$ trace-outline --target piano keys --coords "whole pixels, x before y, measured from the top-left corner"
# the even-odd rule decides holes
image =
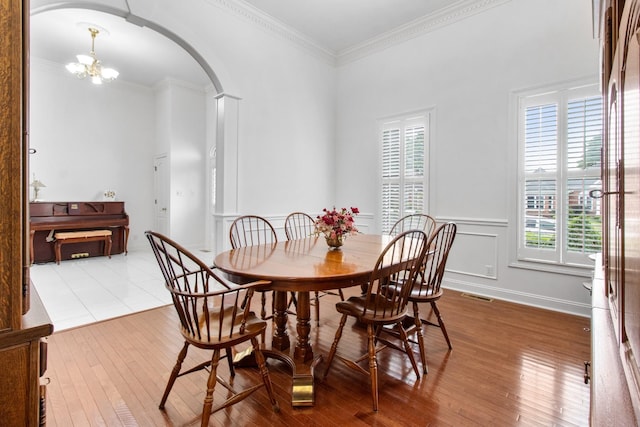
[[[30,254],[32,263],[43,263],[55,261],[54,242],[54,235],[56,231],[77,231],[103,229],[112,231],[112,243],[111,254],[127,253],[127,246],[129,231],[129,218],[122,201],[97,201],[95,202],[31,202],[29,215],[30,237]],[[62,246],[61,260],[89,256],[103,256],[102,242],[94,241],[95,242],[77,243]]]

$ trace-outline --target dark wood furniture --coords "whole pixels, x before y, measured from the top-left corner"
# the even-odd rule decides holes
[[[591,410],[591,425],[636,425],[640,419],[640,307],[640,50],[640,0],[607,0],[594,2],[595,19],[599,24],[602,53],[602,82],[604,102],[604,129],[602,167],[603,252],[602,267],[596,266],[596,278],[592,285],[593,307],[592,311]]]
[[[245,215],[235,219],[230,227],[229,235],[231,247],[235,249],[241,247],[265,244],[271,244],[277,242],[277,235],[274,228],[269,221],[262,217],[254,215]],[[260,317],[264,320],[271,319],[273,315],[267,315],[266,310],[266,292],[272,292],[269,290],[259,290],[261,297],[261,306]]]
[[[409,358],[418,380],[420,375],[413,351],[403,324],[407,312],[408,298],[426,252],[427,237],[422,230],[409,230],[398,234],[381,253],[371,273],[366,291],[363,295],[353,296],[336,304],[336,310],[342,315],[327,360],[324,376],[326,380],[333,361],[336,356],[350,368],[369,377],[374,411],[378,411],[379,394],[377,353],[385,348],[392,348],[405,352]],[[357,359],[349,359],[337,355],[337,350],[348,316],[353,317],[367,328],[367,352]],[[393,327],[398,333],[402,346],[386,340],[378,336],[379,331],[386,326]],[[368,369],[364,369],[359,363],[367,361]]]
[[[614,426],[637,426],[636,417],[634,413],[633,404],[620,352],[620,348],[612,320],[613,319],[605,287],[604,274],[599,261],[596,267],[596,274],[592,284],[593,303],[592,307],[591,330],[592,339],[590,379],[588,370],[585,376],[585,381],[590,380],[591,392],[590,419],[593,426],[609,425]]]
[[[410,214],[398,220],[392,227],[388,234],[395,235],[407,230],[416,229],[424,231],[429,237],[436,228],[436,222],[434,218],[426,214]]]
[[[103,256],[111,258],[112,236],[112,230],[86,230],[84,231],[80,231],[58,232],[54,234],[55,243],[54,244],[54,250],[57,264],[60,264],[61,258],[61,250],[63,245],[68,244],[82,244],[90,242],[102,242],[103,248]]]
[[[293,376],[292,405],[297,406],[311,406],[315,404],[314,387],[314,370],[321,358],[315,358],[309,339],[310,329],[310,292],[346,288],[367,283],[379,255],[392,238],[386,235],[371,235],[359,234],[348,238],[340,250],[329,250],[324,238],[313,237],[264,245],[242,247],[218,254],[214,261],[215,266],[226,273],[235,281],[266,280],[271,282],[270,289],[274,289],[274,324],[271,348],[277,351],[266,353],[288,364],[292,370]],[[296,329],[297,335],[292,357],[289,353],[291,343],[287,331],[287,292],[297,292]]]
[[[286,217],[284,225],[285,233],[288,240],[296,240],[314,236],[315,232],[315,221],[311,216],[303,212],[293,212]],[[319,327],[320,323],[320,297],[329,294],[336,294],[331,291],[326,292],[314,291],[314,301],[316,320],[316,326]],[[338,288],[338,294],[341,300],[344,300],[344,296],[342,290]]]
[[[230,282],[219,276],[183,247],[174,241],[160,234],[148,231],[146,235],[165,279],[165,286],[172,296],[172,300],[180,321],[180,330],[184,339],[184,344],[168,380],[159,408],[163,410],[169,394],[176,380],[180,376],[208,368],[209,372],[201,422],[202,427],[208,426],[211,414],[223,409],[244,399],[262,386],[266,388],[271,405],[276,412],[279,410],[266,364],[256,337],[265,333],[267,324],[250,311],[250,302],[255,289],[270,284],[264,280],[240,285]],[[236,390],[228,383],[216,374],[222,349],[229,356],[233,348],[249,341],[261,375],[262,383],[248,387],[240,391]],[[182,365],[186,357],[190,345],[212,352],[211,359],[199,364],[193,368],[182,370]],[[214,407],[213,392],[218,382],[230,392],[224,401]],[[232,378],[236,371],[231,370]]]
[[[428,368],[426,356],[426,349],[422,325],[429,325],[439,327],[450,350],[453,348],[437,303],[443,294],[441,284],[445,271],[447,259],[457,232],[457,227],[455,223],[449,222],[439,226],[430,236],[428,243],[429,251],[428,256],[424,257],[424,262],[412,289],[409,295],[409,301],[412,306],[412,316],[408,316],[406,321],[413,320],[413,325],[407,327],[406,332],[417,336],[424,375],[428,373]],[[428,316],[420,315],[419,306],[429,304],[432,312],[436,317],[436,321],[431,321]],[[397,331],[393,329],[384,329],[397,336]]]
[[[30,233],[30,255],[33,263],[39,263],[57,261],[54,234],[58,231],[85,231],[103,229],[111,231],[112,244],[110,254],[126,253],[129,231],[129,217],[125,210],[125,204],[121,201],[108,202],[103,200],[94,202],[30,202],[30,215],[29,219]],[[100,240],[92,240],[62,248],[59,259],[63,260],[70,259],[76,254],[83,256],[104,256],[104,246]]]
[[[44,338],[52,333],[53,327],[35,291],[31,289],[29,274],[28,217],[28,160],[29,154],[28,127],[28,42],[29,2],[17,0],[0,0],[0,88],[0,104],[2,111],[0,118],[0,203],[4,216],[0,224],[0,424],[11,427],[38,426],[44,421],[45,385],[41,384],[41,377],[46,370],[47,353]]]

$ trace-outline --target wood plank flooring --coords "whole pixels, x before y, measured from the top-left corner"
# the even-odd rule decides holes
[[[325,426],[340,425],[367,426],[585,426],[589,424],[589,386],[583,382],[584,362],[590,359],[589,319],[495,300],[490,302],[466,297],[457,292],[447,290],[439,305],[454,348],[449,352],[440,330],[434,327],[427,328],[429,374],[417,380],[406,355],[390,349],[379,353],[380,410],[373,413],[368,378],[351,370],[336,360],[325,383],[316,380],[316,406],[306,408],[292,408],[290,404],[291,378],[283,363],[269,359],[269,368],[280,408],[280,413],[273,413],[263,388],[243,401],[212,416],[210,425],[241,426]],[[179,378],[169,396],[165,411],[158,410],[158,404],[182,342],[173,306],[168,306],[53,334],[48,340],[47,401],[46,421],[49,426],[174,426],[199,425],[207,373],[203,371]],[[321,327],[312,324],[311,339],[315,354],[327,354],[337,327],[338,317],[334,307],[337,297],[326,296],[321,299]],[[347,356],[359,355],[366,350],[366,333],[349,319],[337,352]],[[255,369],[242,368],[238,370],[233,384],[239,388],[261,381]],[[185,363],[195,364],[210,356],[192,347]],[[225,390],[218,385],[213,400],[225,398]],[[228,375],[227,364],[220,362],[219,374]],[[260,301],[257,297],[252,303],[257,310]],[[323,374],[325,365],[320,364],[317,371]],[[346,294],[356,293],[358,289],[349,289]],[[295,338],[295,330],[290,328],[290,336]]]

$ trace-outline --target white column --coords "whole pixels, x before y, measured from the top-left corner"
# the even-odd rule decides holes
[[[216,102],[216,187],[215,191],[216,199],[215,212],[213,212],[214,234],[214,244],[212,249],[216,254],[230,248],[229,238],[228,237],[230,224],[237,215],[238,205],[238,136],[239,106],[240,98],[223,93],[215,96]]]

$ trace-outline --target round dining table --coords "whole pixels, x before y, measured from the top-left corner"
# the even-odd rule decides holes
[[[267,280],[271,282],[270,288],[274,291],[274,321],[271,349],[265,349],[265,355],[284,361],[291,367],[293,377],[292,406],[313,406],[315,399],[313,373],[315,367],[321,361],[321,357],[315,357],[309,339],[311,327],[310,320],[310,292],[345,288],[366,284],[380,254],[393,237],[387,235],[357,234],[348,237],[342,247],[336,250],[329,247],[322,236],[238,248],[223,252],[216,256],[214,261],[215,267],[226,273],[231,280],[242,282],[257,280]],[[287,296],[289,292],[297,292],[296,317],[296,340],[292,358],[289,353],[290,341],[287,331]]]

